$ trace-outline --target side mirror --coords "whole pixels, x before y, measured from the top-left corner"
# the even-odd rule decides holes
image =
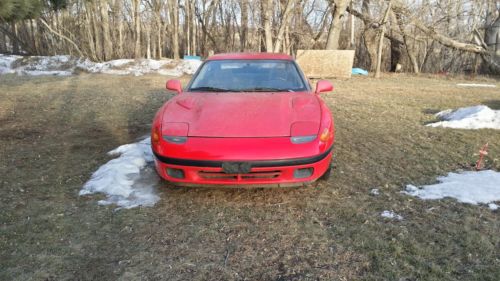
[[[315,92],[316,94],[333,91],[333,86],[329,81],[325,80],[319,80],[316,85],[316,89]]]
[[[182,86],[180,81],[175,79],[171,79],[173,80],[168,80],[166,84],[166,88],[167,90],[171,90],[177,92],[179,95],[182,91]]]

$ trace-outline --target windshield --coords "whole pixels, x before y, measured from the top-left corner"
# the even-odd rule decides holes
[[[193,92],[199,91],[202,92],[259,92],[278,91],[287,92],[306,91],[307,87],[301,74],[293,61],[281,60],[215,60],[213,61],[207,61],[202,67],[189,86],[188,91]]]

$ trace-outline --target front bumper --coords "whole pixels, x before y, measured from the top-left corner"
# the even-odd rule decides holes
[[[294,186],[315,181],[325,173],[330,168],[330,164],[332,157],[332,147],[325,152],[319,155],[305,158],[253,161],[238,162],[249,164],[251,168],[245,173],[228,173],[222,168],[224,161],[194,160],[165,157],[155,153],[155,164],[158,174],[164,179],[177,185],[184,186],[247,186]],[[182,170],[183,174],[183,178],[172,177],[167,173],[167,169],[173,169]],[[312,169],[310,176],[297,178],[296,169]]]

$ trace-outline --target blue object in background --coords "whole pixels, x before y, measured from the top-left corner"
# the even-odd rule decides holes
[[[352,74],[355,75],[363,75],[367,76],[368,75],[368,71],[365,70],[360,68],[353,68],[352,70]]]
[[[201,60],[201,56],[191,56],[185,55],[183,58],[183,59],[188,60]]]

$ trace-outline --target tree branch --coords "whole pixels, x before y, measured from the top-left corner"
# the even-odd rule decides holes
[[[65,35],[61,34],[54,30],[46,23],[44,19],[40,18],[40,21],[49,31],[71,43],[77,51],[79,53],[80,57],[85,57],[81,50],[79,48],[77,44]]]
[[[460,42],[449,37],[439,33],[432,27],[427,27],[425,24],[415,19],[410,22],[427,35],[435,40],[441,44],[447,47],[468,52],[482,54],[487,54],[488,51],[479,45]],[[398,1],[394,1],[393,8],[395,12],[407,16],[411,15],[410,11],[401,3]]]
[[[367,26],[371,26],[375,24],[378,25],[380,24],[375,20],[371,18],[371,17],[353,9],[351,7],[347,7],[347,11],[351,14],[358,18],[362,20],[366,27]],[[404,42],[388,33],[385,33],[383,36],[391,41],[396,42],[399,44],[404,44]],[[391,26],[391,31],[400,34],[400,32]]]

